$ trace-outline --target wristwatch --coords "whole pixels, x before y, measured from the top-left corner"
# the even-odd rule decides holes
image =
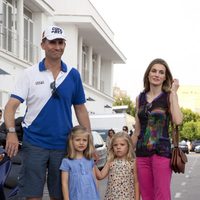
[[[7,129],[7,133],[16,133],[16,129],[13,127],[11,127]]]

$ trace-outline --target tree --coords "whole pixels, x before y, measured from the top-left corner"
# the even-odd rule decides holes
[[[135,105],[133,101],[132,102],[129,96],[124,96],[122,97],[116,97],[114,102],[113,105],[113,106],[117,106],[126,105],[128,106],[127,113],[131,115],[131,116],[135,116]]]
[[[183,138],[191,140],[200,139],[200,116],[199,114],[192,111],[193,110],[181,108],[181,110],[183,114],[183,122],[180,128],[180,135],[183,140]]]
[[[196,139],[200,139],[200,121],[196,122],[192,121],[188,121],[190,122],[185,122],[183,125],[182,130],[180,136],[181,134],[181,138],[186,138],[192,141],[192,140]]]
[[[183,124],[186,122],[194,121],[195,122],[200,121],[200,115],[199,114],[194,112],[190,109],[181,108],[181,110],[183,114],[184,118],[183,119]]]

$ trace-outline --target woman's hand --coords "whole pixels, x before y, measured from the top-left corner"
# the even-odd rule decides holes
[[[179,80],[178,79],[174,79],[172,84],[171,91],[171,92],[175,92],[176,93],[179,87]]]

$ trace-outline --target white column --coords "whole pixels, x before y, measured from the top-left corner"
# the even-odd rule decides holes
[[[89,76],[89,85],[92,85],[93,75],[93,63],[92,59],[93,49],[90,45],[88,51],[88,62]]]
[[[100,86],[101,76],[101,55],[98,54],[97,57],[97,89],[100,90]]]
[[[2,0],[0,0],[0,33],[2,33],[3,28],[2,30],[3,26],[2,28],[3,23],[2,25],[3,17],[3,4]],[[3,41],[2,34],[0,34],[0,48],[2,48],[2,43]]]
[[[24,35],[24,23],[23,12],[24,14],[23,10],[23,6],[24,0],[18,0],[17,3],[17,32],[21,34],[18,35],[19,39],[18,49],[19,51],[19,58],[22,59],[23,59],[24,47],[24,39],[23,41]]]
[[[78,42],[78,67],[77,65],[80,74],[82,78],[82,53],[83,39],[82,37],[79,37]]]
[[[111,67],[110,78],[111,76],[110,81],[110,96],[113,96],[113,83],[114,69],[114,65],[115,64],[111,63]]]

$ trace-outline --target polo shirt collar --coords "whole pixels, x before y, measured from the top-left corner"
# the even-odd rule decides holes
[[[47,70],[45,66],[45,61],[44,63],[45,59],[43,59],[39,64],[39,71],[42,71],[40,72]],[[67,66],[61,59],[61,71],[66,72],[67,72]]]

